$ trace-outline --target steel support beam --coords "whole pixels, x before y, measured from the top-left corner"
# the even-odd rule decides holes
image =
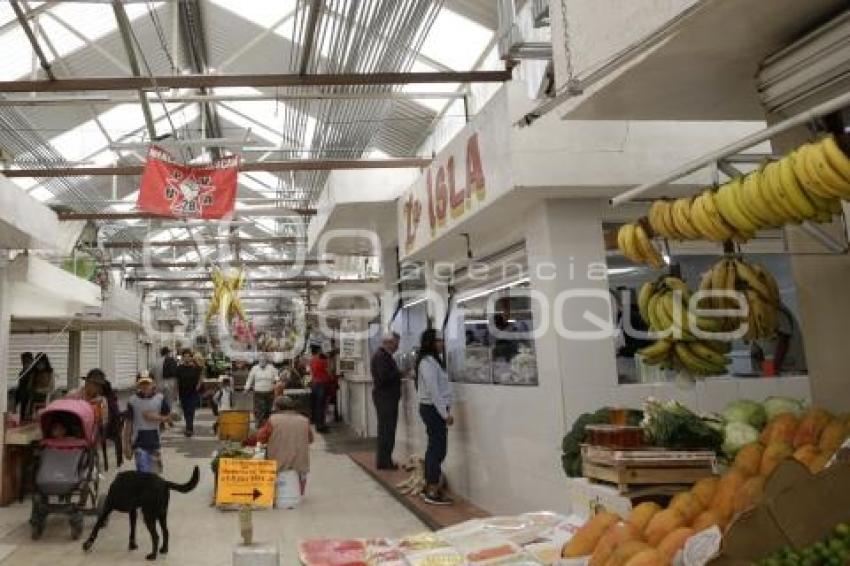
[[[172,219],[175,217],[157,215],[143,212],[101,212],[87,213],[70,212],[57,214],[58,221],[95,220],[113,221],[120,220],[145,220]],[[254,216],[257,217],[312,216],[316,214],[316,209],[289,209],[282,207],[278,213],[272,214],[269,209],[264,209],[262,212],[258,211],[253,212],[249,210],[235,211],[235,216],[248,217]],[[207,222],[213,222],[208,219]]]
[[[241,163],[238,169],[243,172],[260,171],[271,172],[294,171],[314,171],[370,169],[420,168],[430,166],[431,158],[388,158],[386,159],[306,159],[271,162],[263,162]],[[127,165],[123,166],[77,167],[10,169],[0,170],[0,174],[8,178],[34,178],[92,176],[128,176],[141,175],[143,171],[143,165]]]
[[[495,83],[511,81],[513,73],[509,70],[492,71],[412,72],[342,73],[312,74],[303,76],[296,74],[165,75],[141,77],[83,77],[58,79],[54,81],[38,80],[24,80],[0,81],[0,93],[66,92],[79,91],[114,91],[168,88],[181,89],[196,89],[216,87],[256,87],[356,86],[455,83]]]
[[[144,241],[116,241],[104,243],[104,249],[129,249],[156,248],[194,248],[197,242],[194,240],[175,240],[173,241],[143,242]],[[283,236],[276,237],[240,238],[201,240],[200,244],[204,246],[216,245],[242,245],[265,244],[284,244],[304,242],[295,237]]]
[[[311,0],[310,6],[310,10],[304,39],[302,43],[302,50],[299,67],[299,73],[302,77],[307,75],[308,68],[315,42],[315,33],[319,22],[319,18],[323,5],[323,0]]]
[[[288,260],[261,259],[257,260],[244,260],[240,262],[230,262],[235,267],[251,268],[262,267],[329,266],[334,264],[334,260],[319,260],[305,259],[300,261]],[[109,268],[135,268],[139,269],[144,268],[158,269],[179,268],[194,268],[203,267],[200,261],[187,261],[165,262],[161,261],[141,262],[137,261],[127,262],[112,261],[104,265]]]
[[[225,102],[244,102],[278,100],[282,101],[295,100],[345,100],[374,99],[408,100],[425,99],[452,99],[463,98],[464,94],[456,92],[412,92],[381,91],[377,92],[345,92],[339,93],[317,92],[299,92],[272,94],[255,93],[238,95],[214,94],[203,95],[197,94],[161,94],[161,101],[167,103]],[[129,104],[139,102],[139,98],[121,95],[83,95],[76,96],[44,96],[40,97],[22,96],[0,99],[0,107],[9,106],[23,107],[38,106],[68,106],[98,104]]]
[[[127,15],[121,0],[113,0],[112,5],[118,28],[121,36],[125,51],[133,76],[138,77],[142,76],[133,41],[132,32],[129,19]],[[140,101],[149,138],[153,140],[157,138],[156,130],[150,106],[144,91],[140,89],[137,94]]]
[[[48,61],[45,54],[40,45],[30,25],[27,15],[17,0],[10,0],[10,4],[14,11],[17,19],[20,25],[28,39],[33,50],[41,66],[49,80],[54,81],[56,78]]]

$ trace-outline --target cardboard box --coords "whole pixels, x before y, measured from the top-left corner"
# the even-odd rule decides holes
[[[815,543],[826,537],[838,523],[850,521],[850,462],[840,462],[815,475],[810,474],[804,466],[791,458],[780,465],[768,481],[762,501],[754,508],[738,517],[730,526],[725,534],[719,555],[709,563],[713,566],[729,566],[758,561],[785,547],[791,547],[799,550]]]

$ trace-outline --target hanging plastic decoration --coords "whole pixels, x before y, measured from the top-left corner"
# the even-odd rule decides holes
[[[228,327],[230,322],[235,318],[242,321],[246,321],[246,316],[238,296],[245,282],[245,275],[242,269],[224,275],[219,268],[214,268],[212,273],[213,295],[211,302],[206,314],[206,322],[210,321],[212,317],[218,314],[224,327]]]

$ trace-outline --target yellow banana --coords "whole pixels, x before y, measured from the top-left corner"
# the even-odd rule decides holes
[[[691,209],[691,216],[693,223],[702,234],[704,238],[711,241],[720,242],[724,241],[726,236],[722,231],[718,230],[708,217],[708,213],[704,207],[703,198],[703,194],[699,194],[693,201]]]
[[[700,341],[696,341],[689,344],[691,352],[709,364],[719,367],[725,367],[731,362],[726,356],[715,351],[711,348]]]
[[[770,273],[760,264],[753,264],[752,268],[761,280],[769,290],[769,302],[774,305],[781,305],[781,296],[778,284],[774,276]]]
[[[672,345],[671,341],[663,339],[643,348],[637,352],[644,358],[645,363],[652,365],[655,365],[659,363],[669,355]]]
[[[736,260],[735,263],[736,270],[738,277],[748,285],[755,292],[766,301],[771,301],[771,292],[767,285],[763,282],[754,269],[748,264],[740,260]]]
[[[715,264],[712,268],[711,271],[712,278],[711,287],[713,291],[720,291],[725,289],[726,281],[726,265],[730,260],[723,259]],[[710,304],[715,308],[723,308],[725,302],[718,297],[713,297]]]
[[[638,305],[640,314],[643,320],[648,324],[650,323],[649,312],[649,302],[654,292],[655,284],[652,282],[645,282],[641,287],[638,294]]]
[[[691,240],[696,240],[701,238],[700,232],[694,227],[690,218],[690,199],[686,198],[679,198],[672,204],[672,216],[674,224],[679,233]]]
[[[648,317],[646,321],[649,325],[651,330],[656,332],[666,330],[663,325],[664,321],[659,318],[658,315],[660,294],[653,294],[650,298],[647,307],[647,313]]]
[[[842,150],[838,145],[834,137],[831,135],[824,138],[821,143],[824,153],[829,163],[846,181],[850,182],[850,159]]]
[[[687,239],[686,235],[679,230],[675,222],[673,202],[668,201],[667,206],[662,209],[662,217],[663,221],[672,235],[674,240],[685,240]]]
[[[741,233],[753,233],[757,231],[756,225],[745,215],[740,211],[732,191],[740,190],[740,179],[722,185],[715,195],[715,203],[721,215],[725,221]]]
[[[746,176],[743,182],[743,199],[752,215],[758,219],[764,227],[774,227],[782,224],[782,220],[772,212],[763,199],[759,191],[759,187],[761,182],[761,172],[757,170]]]
[[[678,358],[690,372],[699,375],[709,375],[721,373],[723,370],[716,365],[708,362],[694,354],[689,345],[683,342],[677,342],[674,346],[674,350]]]
[[[816,213],[815,207],[799,183],[794,171],[792,157],[786,156],[779,161],[780,166],[779,171],[780,185],[784,191],[788,198],[788,202],[803,219],[810,219],[814,217]]]
[[[734,229],[725,222],[719,212],[715,203],[714,196],[714,192],[711,190],[706,190],[703,194],[703,207],[705,210],[709,219],[716,230],[724,236],[724,241],[732,238],[735,233]]]
[[[846,199],[850,199],[850,181],[845,180],[840,173],[835,170],[828,161],[825,153],[823,144],[817,144],[809,150],[809,164],[814,176],[820,183],[824,187],[834,196]]]
[[[834,197],[813,178],[807,163],[807,155],[811,144],[805,144],[792,153],[791,152],[790,156],[795,174],[801,185],[808,194],[817,196],[821,199],[828,199]]]
[[[634,235],[636,247],[643,259],[654,269],[659,269],[665,265],[663,258],[658,250],[653,245],[641,224],[637,223],[634,227]]]
[[[654,233],[660,236],[672,240],[673,236],[668,230],[668,228],[664,221],[662,212],[666,206],[669,206],[667,202],[662,200],[655,200],[651,205],[648,214],[649,223]]]
[[[635,246],[634,231],[635,228],[633,224],[625,224],[618,230],[618,246],[625,257],[631,261],[637,263],[643,263],[643,259],[639,254]]]
[[[781,218],[783,223],[793,222],[798,223],[802,221],[795,209],[790,205],[781,185],[780,174],[780,166],[778,162],[773,162],[766,165],[762,172],[762,181],[759,187],[760,193],[770,209],[777,217]]]

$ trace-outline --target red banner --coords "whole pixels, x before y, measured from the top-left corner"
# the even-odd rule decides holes
[[[176,162],[170,154],[161,148],[152,145],[148,152],[147,160],[142,177],[137,205],[140,210],[158,215],[179,218],[191,218],[220,219],[233,211],[237,192],[237,184],[239,157],[233,156],[220,159],[206,166],[191,166]]]

